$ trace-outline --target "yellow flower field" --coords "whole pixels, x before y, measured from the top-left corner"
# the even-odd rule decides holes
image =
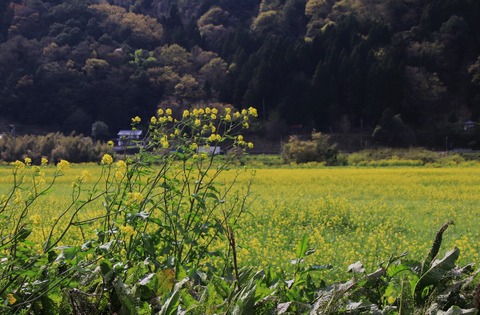
[[[295,246],[305,232],[309,237],[310,245],[316,249],[315,253],[307,259],[306,264],[332,265],[335,269],[324,272],[323,277],[333,279],[345,273],[347,266],[360,260],[368,271],[374,271],[382,261],[387,261],[391,255],[399,255],[408,249],[410,258],[423,259],[430,248],[437,230],[449,219],[456,224],[444,233],[443,253],[455,246],[461,249],[460,262],[479,262],[480,238],[480,219],[478,215],[480,203],[480,168],[387,168],[383,169],[329,168],[314,169],[258,169],[254,184],[250,211],[252,215],[244,217],[237,242],[241,248],[239,256],[243,263],[269,265],[277,269],[292,270],[289,261],[295,258]]]
[[[296,245],[304,234],[308,234],[311,247],[317,251],[306,259],[305,264],[332,265],[333,269],[319,274],[326,279],[336,279],[346,277],[346,266],[360,260],[368,271],[374,271],[381,262],[389,259],[390,255],[399,255],[408,249],[411,259],[422,259],[428,252],[436,232],[446,221],[451,220],[455,223],[444,235],[443,253],[455,246],[461,248],[460,263],[479,262],[480,238],[478,213],[480,204],[480,168],[467,167],[463,168],[361,168],[257,169],[249,200],[249,213],[243,216],[236,230],[239,263],[243,265],[270,266],[276,270],[292,271],[293,267],[290,262],[295,256]],[[46,238],[45,234],[71,199],[72,185],[80,176],[87,186],[92,185],[101,172],[101,165],[71,165],[64,175],[58,178],[53,190],[38,201],[28,214],[34,225],[34,240],[38,241],[38,250]],[[10,166],[0,168],[0,195],[6,194],[12,182]],[[102,214],[101,203],[95,203],[82,210],[81,217],[91,218]],[[82,239],[81,234],[87,232],[74,227],[74,234],[65,239],[63,243],[76,242]],[[240,176],[238,189],[242,190],[249,180],[249,171]],[[227,182],[233,179],[235,170],[223,174],[220,180]],[[48,167],[44,169],[47,181],[55,168]]]

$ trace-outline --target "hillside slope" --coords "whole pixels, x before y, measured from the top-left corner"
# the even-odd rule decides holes
[[[259,108],[262,123],[259,130],[269,138],[275,138],[294,125],[305,131],[362,132],[375,133],[377,140],[388,145],[408,145],[415,144],[444,147],[446,136],[457,146],[478,147],[476,128],[467,134],[463,130],[465,120],[479,121],[480,111],[480,2],[473,0],[409,0],[405,1],[349,0],[267,0],[260,1],[206,0],[121,0],[99,1],[18,0],[2,2],[0,9],[0,109],[5,118],[20,125],[41,124],[67,132],[74,130],[89,134],[92,123],[99,120],[106,122],[111,131],[127,127],[132,115],[151,115],[158,106],[173,106],[180,109],[204,102],[228,103],[237,107],[254,106]]]

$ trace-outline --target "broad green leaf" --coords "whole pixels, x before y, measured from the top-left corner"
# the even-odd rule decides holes
[[[255,299],[256,285],[253,285],[253,287],[248,286],[242,289],[236,300],[236,301],[232,314],[235,315],[240,315],[255,314],[254,303],[255,305]]]
[[[162,308],[161,308],[160,312],[156,313],[159,315],[172,315],[177,314],[178,310],[179,300],[180,294],[179,290],[175,290],[172,294],[166,301]]]
[[[434,285],[440,282],[445,274],[446,273],[451,270],[455,267],[455,261],[459,258],[460,250],[456,247],[449,252],[448,251],[443,259],[434,261],[430,269],[429,269],[422,275],[418,281],[415,286],[414,293],[416,302],[419,302],[422,298],[422,293],[425,288],[430,285]]]
[[[130,292],[130,288],[125,285],[120,279],[121,278],[117,278],[114,284],[114,288],[119,300],[121,304],[121,308],[118,312],[119,315],[136,315],[135,302],[134,298]]]
[[[308,248],[308,238],[307,234],[304,234],[297,246],[297,250],[296,252],[297,258],[304,258]]]

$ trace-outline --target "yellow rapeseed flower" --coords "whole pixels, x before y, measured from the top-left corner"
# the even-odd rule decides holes
[[[68,170],[70,166],[70,163],[67,161],[63,159],[62,158],[58,164],[57,163],[57,168],[62,171]]]
[[[218,114],[218,110],[215,108],[213,108],[212,111],[213,114],[217,115]]]
[[[186,118],[190,116],[190,112],[188,110],[184,110],[183,113],[183,118]]]
[[[127,166],[126,162],[122,160],[120,160],[116,162],[116,166],[120,169],[122,170],[126,170]]]
[[[226,122],[227,120],[227,122],[231,121],[231,117],[230,114],[226,114],[224,118]]]
[[[124,233],[126,238],[128,238],[134,235],[135,233],[135,231],[132,226],[128,225],[126,226],[120,226],[120,231]]]
[[[44,157],[42,157],[41,160],[41,165],[43,166],[48,164],[48,159]]]
[[[19,204],[23,202],[23,196],[21,192],[17,190],[16,192],[15,190],[15,196],[13,200],[14,204]]]
[[[39,185],[44,184],[46,183],[45,176],[45,172],[42,172],[39,166],[34,166],[32,170],[34,174],[34,181]]]
[[[15,304],[16,300],[17,301],[13,294],[9,293],[8,295],[7,293],[7,300],[10,306],[11,305]]]
[[[24,161],[26,165],[29,165],[27,166],[31,165],[32,160],[30,159],[32,158],[26,157],[25,157]]]
[[[12,166],[13,164],[14,169],[17,170],[21,171],[22,170],[25,168],[25,163],[21,161],[17,160],[16,161],[11,163]]]
[[[254,145],[252,142],[248,142],[247,146],[248,146],[249,149],[253,149]]]
[[[221,136],[218,134],[211,134],[207,140],[210,142],[219,141],[221,140]]]
[[[101,160],[101,164],[106,165],[111,165],[113,163],[113,159],[111,155],[107,154],[104,154]]]
[[[200,119],[195,119],[195,123],[194,121],[195,126],[200,126],[201,124],[201,123]]]
[[[130,204],[140,204],[143,200],[143,195],[139,192],[131,192],[133,193],[128,193],[128,199],[127,203]]]
[[[108,146],[113,147],[114,146],[114,142],[111,140],[110,139],[107,143]]]
[[[83,181],[86,180],[90,179],[92,176],[92,175],[89,171],[85,170],[83,170],[82,173],[82,179]]]
[[[157,118],[154,116],[152,116],[150,120],[151,125],[152,124],[156,124],[157,122]]]
[[[141,118],[138,116],[134,116],[136,117],[132,118],[132,122],[135,123],[140,123],[141,122]]]
[[[166,114],[170,116],[171,114],[172,116],[172,111],[169,107],[167,110],[166,108]]]
[[[35,214],[31,216],[30,219],[34,225],[36,225],[40,224],[41,220],[41,218],[39,214]]]
[[[161,138],[160,142],[162,146],[162,148],[166,149],[167,148],[169,147],[168,137],[165,135]]]
[[[162,116],[164,113],[163,108],[162,110],[161,108],[157,110],[157,114],[158,116]]]
[[[248,114],[254,117],[258,117],[257,109],[252,107],[249,107],[248,110]]]

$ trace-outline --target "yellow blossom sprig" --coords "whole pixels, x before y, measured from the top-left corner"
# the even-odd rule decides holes
[[[109,166],[110,165],[113,163],[113,157],[109,154],[104,154],[101,160],[101,164]]]
[[[242,140],[238,142],[234,135],[241,129],[249,129],[250,118],[259,116],[256,109],[252,107],[238,111],[226,106],[223,110],[212,107],[198,107],[191,109],[184,109],[179,120],[173,119],[173,112],[170,108],[165,109],[161,108],[157,110],[156,116],[151,117],[148,132],[148,147],[166,152],[166,149],[180,153],[182,157],[188,156],[193,157],[197,152],[200,146],[207,150],[211,144],[217,146],[227,142],[227,146],[237,146],[243,149],[249,149],[253,148],[253,143]]]
[[[57,165],[57,169],[60,171],[65,171],[69,169],[70,168],[70,164],[67,160],[61,159],[59,163]]]

